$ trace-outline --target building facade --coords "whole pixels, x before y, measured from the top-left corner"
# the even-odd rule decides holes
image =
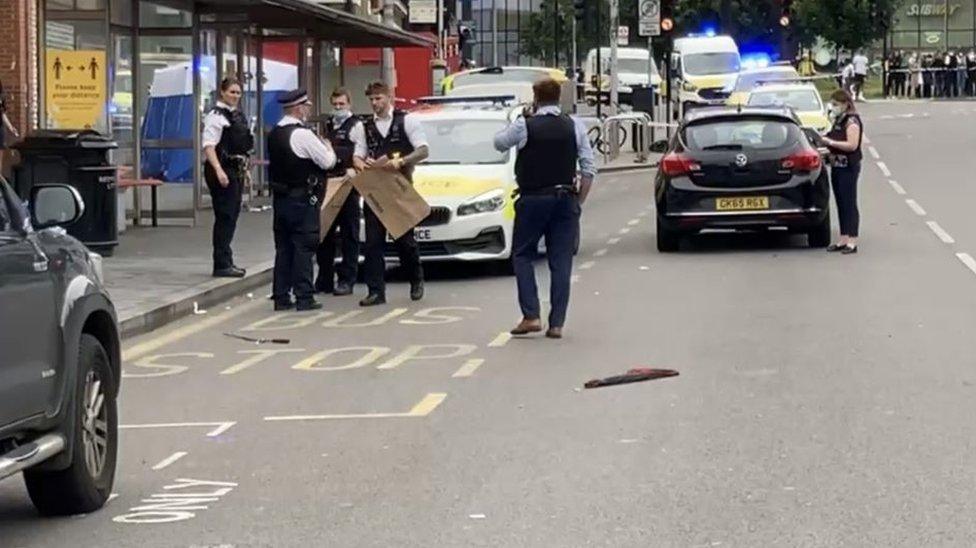
[[[889,39],[889,46],[897,50],[945,51],[967,51],[976,48],[976,0],[939,0],[915,1],[909,0],[901,5],[893,18],[892,30]]]

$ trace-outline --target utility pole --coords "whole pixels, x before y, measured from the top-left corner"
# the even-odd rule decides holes
[[[437,59],[445,59],[444,36],[444,0],[437,0]]]
[[[492,30],[492,57],[493,61],[492,66],[496,67],[499,66],[498,45],[498,38],[497,27],[498,23],[497,10],[497,0],[492,0],[491,8]]]
[[[395,92],[397,86],[395,64],[395,57],[393,48],[385,47],[382,51],[382,72],[384,82]],[[383,6],[383,23],[392,27],[396,26],[394,14],[395,6],[394,0],[385,0]]]
[[[577,77],[578,71],[577,30],[577,20],[575,16],[571,23],[571,35],[572,42],[571,47],[572,97],[573,111],[576,112],[578,100],[578,82]]]
[[[618,92],[618,73],[617,66],[618,50],[617,39],[619,23],[619,0],[610,0],[610,58],[609,62],[610,76],[610,100],[609,111],[611,116],[617,114]]]

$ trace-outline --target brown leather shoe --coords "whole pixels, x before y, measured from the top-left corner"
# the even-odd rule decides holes
[[[545,335],[547,338],[554,339],[561,339],[563,335],[563,331],[561,327],[550,327],[547,331]]]
[[[511,334],[517,336],[540,332],[542,331],[541,319],[527,319],[523,318],[521,322],[516,327],[510,331]]]

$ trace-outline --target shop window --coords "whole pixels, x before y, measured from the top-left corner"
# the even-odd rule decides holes
[[[133,25],[133,0],[110,0],[110,10],[111,22],[118,25],[129,26]]]
[[[102,10],[106,9],[106,0],[46,0],[45,4],[47,9],[56,11],[75,10],[85,11],[96,10]]]

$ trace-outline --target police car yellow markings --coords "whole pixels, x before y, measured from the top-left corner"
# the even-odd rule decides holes
[[[301,421],[347,419],[405,418],[422,418],[427,416],[435,410],[448,396],[444,393],[429,393],[407,412],[381,413],[335,414],[305,415],[275,416],[267,416],[263,419],[270,422],[287,421]]]

